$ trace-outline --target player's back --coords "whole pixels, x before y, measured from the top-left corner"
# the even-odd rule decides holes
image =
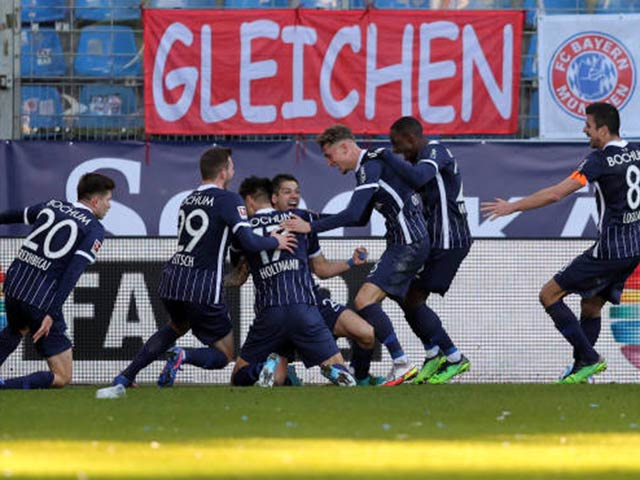
[[[224,272],[224,261],[234,225],[230,225],[228,210],[237,208],[236,194],[212,185],[204,185],[185,198],[180,207],[178,215],[178,244],[175,252],[164,267],[158,292],[162,298],[205,304],[217,304],[222,302],[223,292],[222,283]]]
[[[375,209],[381,213],[385,219],[386,231],[385,237],[390,244],[410,244],[424,239],[427,235],[427,231],[422,202],[418,193],[393,170],[384,160],[386,155],[393,155],[388,149],[379,148],[374,150],[368,150],[362,160],[360,167],[356,169],[357,188],[361,188],[371,182],[377,183],[378,187],[373,199]]]
[[[437,142],[430,142],[420,151],[417,162],[430,164],[436,171],[435,177],[428,182],[420,191],[422,198],[432,247],[446,249],[467,247],[473,242],[468,224],[466,207],[464,202],[462,178],[457,161],[449,149]]]
[[[25,208],[25,221],[34,227],[24,241],[14,261],[7,272],[5,284],[5,294],[45,310],[49,308],[62,281],[64,274],[75,255],[80,255],[93,262],[104,238],[104,228],[89,208],[79,203],[72,203],[53,199],[48,202]]]
[[[316,304],[315,297],[313,291],[313,282],[308,263],[308,243],[305,235],[297,234],[297,246],[293,253],[282,250],[261,251],[256,253],[246,253],[247,258],[253,279],[256,293],[255,308],[257,312],[267,307],[297,304]],[[264,209],[259,211],[249,219],[253,233],[262,236],[269,236],[274,230],[278,230],[281,222],[290,218],[293,213],[309,221],[309,213],[302,210],[277,211],[273,209]]]

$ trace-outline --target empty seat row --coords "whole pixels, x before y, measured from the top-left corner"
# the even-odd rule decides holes
[[[141,56],[136,45],[135,36],[131,27],[118,25],[95,25],[82,28],[78,40],[78,44],[73,60],[73,72],[76,76],[97,77],[115,77],[138,76],[142,75]],[[67,62],[61,44],[58,32],[52,28],[41,28],[37,30],[23,29],[21,33],[21,77],[59,77],[67,74]]]
[[[143,124],[142,118],[138,110],[134,88],[116,85],[91,84],[82,87],[77,100],[67,95],[61,95],[57,88],[52,86],[21,86],[21,126],[23,134],[32,135],[44,130],[59,130],[66,126],[93,128],[141,128]],[[70,107],[66,110],[63,109],[63,97]]]

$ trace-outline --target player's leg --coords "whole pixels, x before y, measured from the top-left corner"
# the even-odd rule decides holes
[[[296,304],[287,306],[284,310],[285,314],[282,318],[282,325],[291,344],[300,355],[307,368],[320,364],[322,374],[333,383],[339,386],[355,386],[356,382],[347,367],[331,332],[327,327],[319,311],[315,305]]]
[[[287,368],[286,355],[290,352],[290,348],[286,347],[285,333],[281,323],[281,316],[280,307],[273,307],[262,310],[252,324],[235,363],[231,378],[231,384],[235,386],[251,386],[257,383],[262,386],[284,385],[287,375]]]
[[[363,386],[378,385],[384,383],[386,377],[376,377],[369,374],[370,366],[373,355],[373,349],[375,345],[375,335],[373,327],[361,317],[353,311],[345,308],[341,312],[336,321],[333,330],[334,337],[345,337],[350,340],[351,350],[351,360],[350,367],[359,386]]]
[[[46,359],[50,370],[53,373],[54,377],[51,387],[61,388],[71,383],[72,377],[72,350],[70,347],[69,349]]]
[[[20,331],[7,326],[0,332],[0,366],[4,363],[9,356],[17,349],[22,339],[28,331],[26,328]]]
[[[425,359],[419,373],[412,383],[423,383],[429,380],[433,383],[444,383],[469,369],[471,363],[461,353],[455,345],[446,331],[438,314],[425,303],[432,292],[444,296],[449,289],[462,262],[469,252],[469,247],[451,250],[432,249],[422,271],[413,282],[406,297],[401,304],[407,321],[416,335],[420,338],[425,349]]]
[[[61,315],[52,315],[53,322],[46,337],[42,337],[34,346],[40,355],[47,359],[50,371],[39,371],[23,376],[4,380],[0,386],[3,389],[44,389],[54,387],[62,387],[71,381],[71,342],[65,333],[66,325]],[[21,330],[25,333],[38,331],[46,313],[36,308],[18,301],[14,302],[10,301],[7,305],[9,327],[15,328],[22,325],[26,322],[29,324],[27,331]],[[20,325],[17,324],[19,319],[21,321]]]
[[[190,324],[184,320],[184,302],[163,299],[163,302],[171,318],[171,320],[150,337],[136,354],[131,362],[113,381],[113,385],[122,385],[129,387],[134,385],[137,374],[151,363],[159,358],[173,345],[178,338],[186,333],[190,329]]]
[[[208,347],[187,349],[179,347],[174,347],[169,350],[167,361],[158,379],[158,386],[163,387],[170,387],[174,384],[177,373],[184,363],[208,370],[224,368],[234,357],[232,324],[225,304],[212,305],[202,305],[185,303],[182,312],[189,320],[189,324],[194,335]]]
[[[572,346],[578,360],[572,373],[561,380],[562,383],[581,383],[592,375],[602,372],[607,368],[604,360],[596,351],[582,329],[578,320],[569,307],[564,303],[563,298],[570,293],[577,293],[586,298],[600,294],[605,298],[604,292],[608,290],[611,284],[615,282],[616,271],[624,262],[611,262],[598,260],[586,254],[582,254],[574,259],[571,263],[544,285],[539,296],[539,300],[553,321],[556,327]]]
[[[597,342],[601,329],[601,311],[606,301],[605,299],[599,296],[595,296],[595,297],[582,299],[581,304],[581,311],[580,324],[582,329],[590,343],[593,347]]]

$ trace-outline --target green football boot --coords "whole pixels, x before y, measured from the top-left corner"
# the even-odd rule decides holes
[[[459,362],[453,363],[447,361],[441,365],[440,369],[428,379],[428,383],[433,384],[443,384],[448,382],[455,377],[469,370],[470,366],[470,362],[463,354]]]
[[[426,383],[428,379],[432,377],[440,368],[446,361],[446,356],[440,352],[434,357],[425,359],[422,367],[418,374],[410,383],[416,385]]]
[[[599,357],[597,362],[589,365],[581,364],[577,364],[574,368],[574,372],[562,379],[559,383],[566,384],[573,384],[586,383],[591,376],[599,374],[603,372],[607,369],[607,364],[603,357]]]

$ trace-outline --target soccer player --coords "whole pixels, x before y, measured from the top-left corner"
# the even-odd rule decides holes
[[[38,353],[47,360],[49,371],[38,371],[25,376],[0,381],[0,389],[30,389],[61,388],[72,381],[72,345],[65,333],[67,328],[62,311],[63,304],[88,265],[94,262],[104,238],[104,228],[100,221],[109,210],[114,185],[113,179],[97,173],[87,173],[81,177],[77,186],[78,201],[74,203],[53,199],[47,202],[28,207],[21,211],[8,211],[0,214],[0,224],[23,222],[34,227],[24,241],[15,259],[7,271],[4,288],[8,324],[0,333],[0,366],[19,345],[23,337],[30,333]]]
[[[424,137],[421,123],[413,117],[405,116],[394,122],[390,129],[390,138],[394,153],[403,154],[405,160],[392,156],[387,157],[388,164],[407,182],[421,193],[431,244],[429,256],[418,276],[412,283],[406,298],[402,301],[402,308],[411,327],[420,339],[428,339],[424,344],[426,354],[422,368],[411,383],[445,383],[469,369],[471,363],[455,346],[444,328],[438,315],[425,303],[431,293],[446,294],[462,262],[469,252],[472,242],[462,191],[462,178],[455,158],[450,150],[437,142],[430,142]],[[426,326],[426,330],[421,331],[421,325]]]
[[[283,227],[291,231],[317,233],[345,226],[366,225],[374,208],[384,216],[387,230],[386,234],[387,248],[368,276],[366,281],[357,293],[354,304],[358,309],[357,313],[373,325],[378,340],[386,346],[393,360],[393,364],[385,385],[396,385],[412,379],[419,370],[410,363],[393,331],[390,320],[379,304],[387,295],[399,302],[406,295],[411,282],[427,258],[430,246],[420,195],[386,164],[385,158],[393,154],[386,149],[364,150],[359,147],[351,130],[344,125],[336,124],[325,130],[317,140],[330,166],[336,166],[342,174],[355,170],[357,186],[346,209],[335,215],[329,215],[309,223],[297,217],[282,223]]]
[[[262,386],[284,385],[286,372],[284,359],[292,356],[293,348],[299,353],[306,367],[321,365],[322,374],[338,386],[355,386],[356,382],[349,372],[333,337],[318,310],[314,293],[314,284],[309,268],[308,260],[309,256],[307,240],[304,235],[298,235],[297,247],[293,252],[263,251],[255,253],[247,252],[246,256],[254,283],[256,295],[254,308],[256,316],[243,345],[232,376],[232,383],[239,386],[254,385],[257,379]],[[239,191],[245,201],[254,232],[266,236],[271,232],[280,229],[280,224],[294,212],[308,219],[308,212],[301,210],[276,211],[271,204],[271,181],[267,178],[249,177],[242,182]]]
[[[318,307],[326,325],[335,337],[345,337],[350,340],[352,355],[351,368],[359,386],[378,385],[384,383],[386,377],[370,376],[369,371],[375,340],[373,327],[352,310],[334,301],[326,290],[320,288],[318,284],[314,282],[314,291],[317,301]],[[309,234],[309,250],[311,270],[321,279],[329,278],[342,274],[354,266],[363,264],[367,257],[366,249],[361,246],[355,249],[352,257],[345,261],[328,261],[322,251],[316,234]],[[299,181],[291,174],[278,174],[272,180],[272,191],[271,202],[278,211],[285,211],[298,208],[301,196]]]
[[[598,225],[599,235],[594,245],[577,257],[544,285],[539,295],[541,303],[559,331],[573,347],[574,367],[561,379],[560,383],[584,383],[590,377],[606,370],[607,364],[594,348],[601,328],[601,309],[606,302],[619,303],[625,280],[635,269],[640,262],[640,170],[640,146],[623,141],[619,135],[620,119],[618,110],[612,105],[599,102],[587,105],[584,132],[589,139],[589,145],[596,151],[590,152],[570,176],[556,184],[538,191],[518,201],[509,202],[499,198],[492,202],[483,202],[481,209],[489,219],[542,207],[557,202],[590,183],[595,187],[599,218]],[[571,292],[582,296],[580,322],[563,300]]]
[[[149,338],[126,369],[113,380],[114,385],[133,386],[137,373],[167,351],[178,338],[190,330],[207,347],[192,349],[175,348],[171,351],[169,359],[158,379],[158,386],[168,387],[173,385],[176,375],[182,364],[189,364],[208,369],[222,369],[234,357],[232,325],[224,299],[223,287],[224,263],[231,238],[235,238],[245,250],[254,252],[265,250],[291,250],[295,245],[294,235],[282,235],[275,232],[270,236],[260,237],[253,233],[247,220],[245,206],[239,195],[226,189],[234,174],[234,167],[230,148],[214,147],[205,151],[200,158],[201,185],[182,201],[178,216],[178,243],[176,251],[163,269],[158,290],[164,305],[170,316],[170,322]]]

